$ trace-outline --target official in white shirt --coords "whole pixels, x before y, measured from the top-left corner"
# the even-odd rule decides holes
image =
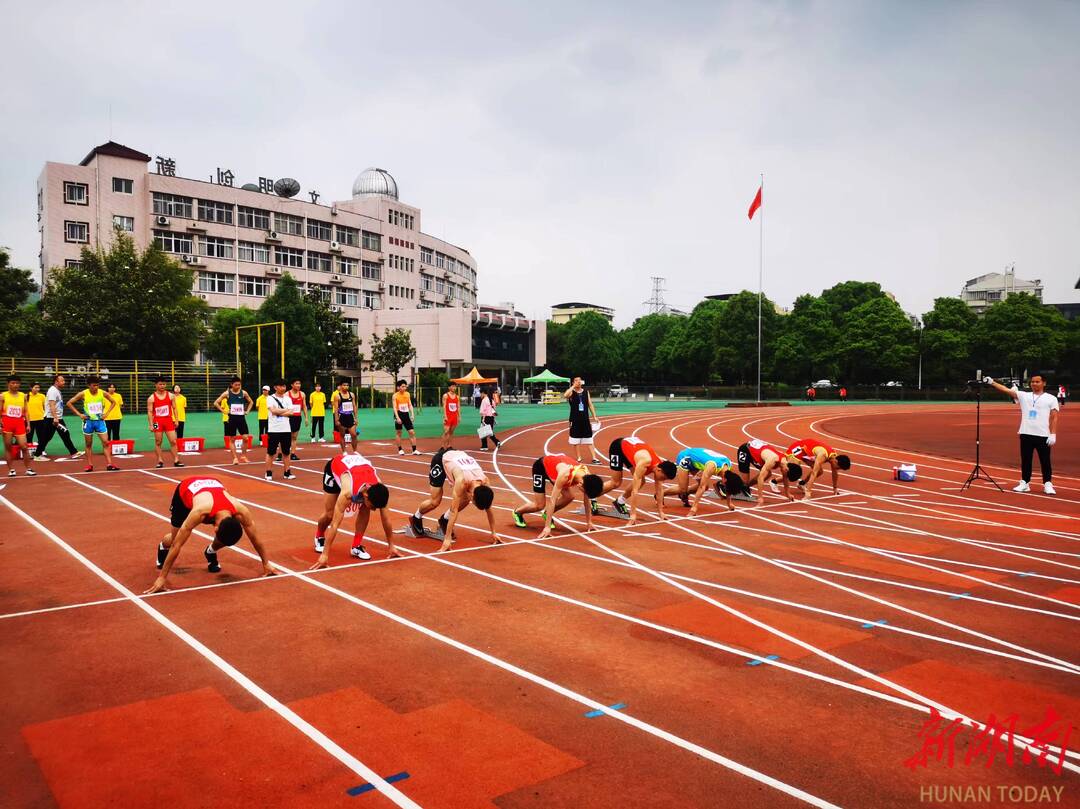
[[[1019,431],[1021,463],[1021,481],[1012,491],[1019,492],[1029,492],[1032,472],[1032,452],[1038,452],[1043,480],[1043,490],[1046,495],[1056,494],[1052,481],[1051,449],[1056,442],[1056,432],[1060,408],[1057,398],[1045,391],[1046,384],[1043,374],[1034,374],[1029,378],[1030,392],[1007,387],[995,381],[990,377],[985,377],[983,381],[1012,398],[1021,408],[1021,421]]]

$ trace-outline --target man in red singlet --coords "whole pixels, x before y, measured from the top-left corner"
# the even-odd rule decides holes
[[[774,469],[779,471],[784,495],[788,500],[793,500],[794,496],[789,489],[789,482],[795,482],[801,478],[802,468],[797,460],[790,458],[786,452],[760,439],[752,439],[737,448],[737,461],[739,472],[743,475],[745,483],[750,486],[756,482],[758,489],[758,505],[764,505],[764,485],[768,482],[775,491],[776,487],[770,478]],[[752,467],[760,470],[756,478],[750,476]]]
[[[166,390],[166,379],[160,375],[155,382],[155,390],[147,400],[147,413],[149,427],[154,436],[155,448],[155,453],[157,460],[157,468],[164,467],[162,448],[162,442],[163,436],[167,436],[170,444],[169,453],[173,460],[173,467],[181,467],[185,465],[175,456],[177,442],[176,427],[176,414],[174,400],[174,394]]]
[[[523,515],[528,513],[543,512],[545,527],[537,539],[542,539],[551,535],[553,514],[571,503],[576,489],[580,487],[588,532],[593,529],[590,501],[601,494],[604,484],[600,476],[588,472],[588,467],[565,454],[543,456],[536,459],[532,467],[533,501],[515,509],[512,514],[515,525],[522,528],[527,527]],[[545,498],[546,486],[550,481],[553,485],[550,501]]]
[[[194,476],[183,480],[175,487],[170,508],[172,528],[159,545],[157,551],[157,567],[161,571],[154,583],[145,593],[155,593],[165,589],[166,579],[181,548],[196,528],[203,524],[215,525],[215,538],[203,552],[209,572],[220,572],[217,553],[222,547],[235,545],[246,532],[253,547],[261,559],[265,576],[273,576],[275,572],[268,559],[264,548],[256,536],[254,523],[250,511],[241,503],[229,495],[221,481],[211,476]]]
[[[460,421],[460,400],[457,383],[451,382],[446,393],[442,396],[443,416],[443,429],[441,448],[445,450],[450,448],[454,433]]]
[[[350,556],[365,560],[372,558],[363,545],[363,537],[372,511],[378,511],[388,549],[387,559],[400,556],[393,542],[392,529],[386,509],[390,491],[380,482],[375,469],[365,457],[357,453],[336,455],[326,463],[323,472],[324,512],[318,522],[315,540],[315,550],[321,554],[310,570],[328,567],[330,549],[346,512],[355,509],[356,517],[353,541]]]
[[[809,438],[796,440],[785,450],[788,456],[811,468],[805,477],[800,476],[799,485],[804,487],[804,499],[811,500],[814,483],[824,470],[825,463],[831,466],[833,493],[838,494],[839,470],[850,470],[852,460],[845,454],[839,454],[830,446],[816,439]]]
[[[611,478],[604,484],[603,491],[608,492],[621,486],[623,479],[623,469],[632,470],[632,481],[615,501],[615,509],[621,513],[631,515],[627,525],[636,524],[637,506],[636,497],[642,486],[646,475],[652,474],[655,482],[655,500],[659,519],[665,519],[663,503],[664,488],[661,484],[665,481],[675,479],[678,469],[671,460],[662,460],[650,445],[635,436],[614,439],[608,448],[609,467],[612,472]]]
[[[301,390],[302,384],[300,379],[293,379],[291,383],[291,388],[288,393],[291,410],[289,418],[292,437],[290,453],[290,460],[295,461],[300,460],[294,449],[299,446],[298,435],[302,425],[310,421],[306,394]]]

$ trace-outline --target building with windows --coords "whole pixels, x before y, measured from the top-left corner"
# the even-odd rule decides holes
[[[355,177],[350,198],[326,205],[317,191],[300,192],[300,184],[291,178],[263,178],[239,187],[231,170],[219,168],[205,180],[180,176],[174,159],[149,155],[111,141],[91,150],[78,164],[47,162],[38,179],[37,196],[42,282],[46,288],[52,268],[78,264],[83,246],[109,246],[117,230],[129,233],[141,250],[152,242],[195,271],[194,292],[214,308],[258,307],[287,272],[336,308],[365,344],[372,334],[400,326],[412,328],[418,349],[418,367],[450,367],[452,362],[472,363],[471,324],[479,319],[476,262],[467,250],[421,231],[421,209],[400,201],[397,181],[384,169],[368,168]],[[543,339],[538,348],[543,363]]]
[[[575,316],[589,311],[598,313],[610,322],[614,320],[614,309],[598,305],[578,302],[568,302],[554,305],[551,309],[551,320],[557,324],[567,323]]]
[[[968,280],[963,287],[960,296],[976,314],[981,314],[994,304],[1012,294],[1023,292],[1030,294],[1042,302],[1043,286],[1040,280],[1031,281],[1015,277],[1015,267],[1011,265],[1002,273],[990,273]]]

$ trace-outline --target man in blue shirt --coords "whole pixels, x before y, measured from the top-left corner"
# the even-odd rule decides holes
[[[743,493],[745,488],[740,476],[736,473],[734,463],[726,455],[706,448],[695,447],[683,449],[674,459],[678,470],[675,479],[675,486],[667,490],[666,494],[676,494],[690,509],[689,516],[696,516],[701,498],[708,489],[714,475],[723,475],[723,481],[716,481],[716,492],[724,497],[729,510],[734,510],[731,500],[732,493]],[[689,494],[694,494],[693,504],[690,503]]]

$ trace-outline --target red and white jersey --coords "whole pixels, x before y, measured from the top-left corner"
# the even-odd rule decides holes
[[[762,455],[763,451],[767,450],[773,452],[780,458],[784,458],[787,453],[773,445],[759,439],[752,439],[745,444],[755,467],[761,468],[765,462]]]
[[[486,476],[477,461],[463,451],[451,450],[443,453],[443,466],[449,479],[453,483],[462,478],[468,481],[485,481]]]
[[[209,476],[194,476],[182,480],[178,487],[179,499],[188,510],[192,509],[195,496],[204,492],[209,492],[213,499],[211,510],[208,516],[214,515],[221,511],[227,511],[231,514],[236,515],[236,508],[226,494],[224,485],[220,480]]]
[[[459,419],[459,413],[460,397],[457,395],[446,394],[444,408],[444,420],[449,421],[453,421]]]
[[[786,454],[794,458],[799,461],[812,464],[815,457],[815,449],[820,448],[824,450],[827,458],[834,456],[837,453],[828,445],[815,439],[810,438],[808,439],[801,439],[794,442],[787,448]]]
[[[631,469],[635,466],[635,458],[636,454],[642,451],[646,451],[649,455],[649,461],[648,470],[653,470],[661,461],[661,459],[651,446],[638,437],[631,437],[621,438],[621,451]]]
[[[304,401],[304,396],[303,392],[294,393],[290,391],[288,395],[290,400],[291,411],[291,415],[297,416],[302,414],[302,408]]]
[[[331,459],[331,471],[335,480],[340,488],[342,482],[342,478],[346,473],[350,475],[352,483],[351,495],[355,496],[360,490],[361,486],[369,486],[380,482],[376,472],[370,461],[360,454],[340,454]]]
[[[167,418],[171,416],[172,410],[171,400],[172,394],[166,392],[163,398],[159,397],[156,392],[153,395],[153,413],[155,417],[162,418]]]

